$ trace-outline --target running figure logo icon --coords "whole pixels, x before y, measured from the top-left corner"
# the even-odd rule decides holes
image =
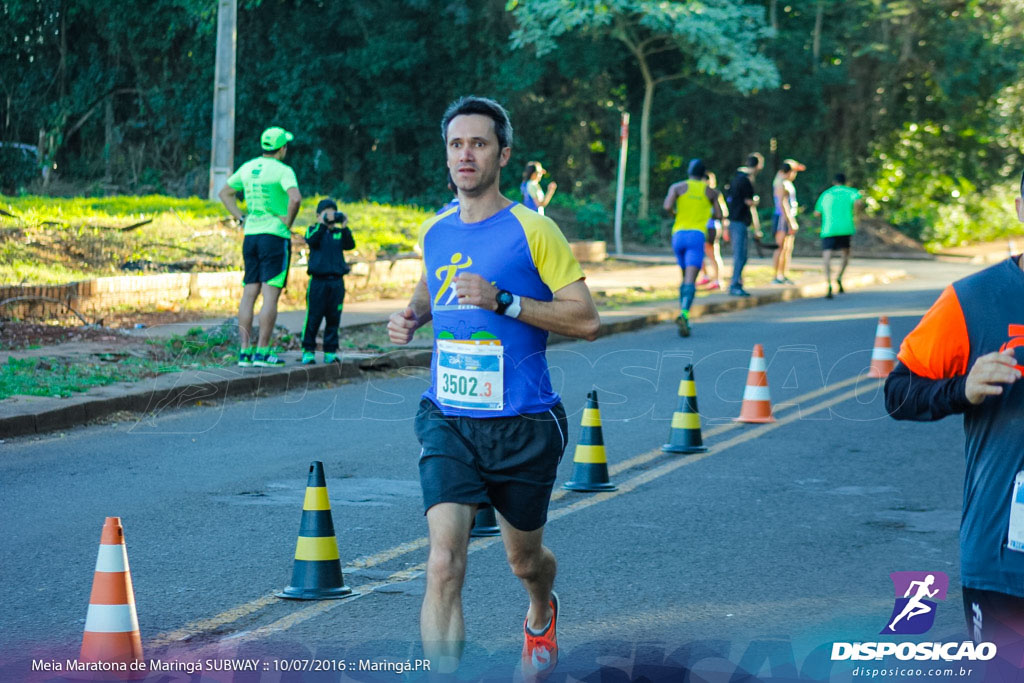
[[[923,634],[933,626],[937,604],[934,600],[945,600],[949,583],[948,576],[942,572],[894,572],[889,575],[893,581],[895,596],[895,604],[889,620],[881,634],[899,634],[906,635]]]

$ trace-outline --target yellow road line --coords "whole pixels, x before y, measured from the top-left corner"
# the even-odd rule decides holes
[[[618,485],[618,490],[594,494],[551,512],[547,515],[549,523],[573,513],[626,494],[647,483],[679,469],[752,440],[764,434],[792,423],[807,415],[823,411],[858,395],[862,388],[858,386],[805,411],[797,411],[772,423],[757,426],[751,430],[715,445],[708,452],[692,455],[678,459],[637,475]],[[354,599],[364,596],[385,585],[407,581],[420,576],[425,569],[427,563],[422,563],[395,573],[378,582],[364,585],[354,590],[353,597],[338,601],[323,601],[301,609],[264,626],[223,639],[232,643],[256,640],[270,636],[332,610]],[[487,548],[501,540],[500,536],[474,540],[469,546],[468,553],[471,554]],[[844,386],[856,382],[863,378],[857,377],[845,382]]]

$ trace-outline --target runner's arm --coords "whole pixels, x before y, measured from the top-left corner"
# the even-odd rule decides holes
[[[884,388],[886,411],[896,420],[933,421],[941,419],[949,415],[963,413],[971,406],[965,395],[966,375],[940,379],[930,379],[912,372],[900,361],[887,377]]]
[[[554,292],[552,301],[548,302],[522,297],[520,303],[522,310],[518,318],[523,322],[545,330],[566,336],[591,341],[596,340],[600,325],[600,317],[589,290],[582,278]]]
[[[675,203],[677,196],[681,195],[680,186],[685,183],[676,183],[671,185],[663,202],[663,209],[671,215],[675,215]]]
[[[432,318],[430,303],[430,297],[425,274],[416,287],[409,304],[404,310],[391,314],[387,327],[390,340],[394,343],[402,345],[409,343],[417,329],[429,322]]]
[[[964,412],[974,406],[982,404],[989,396],[999,396],[1005,392],[1003,385],[1009,385],[1020,379],[1021,373],[1015,366],[1015,356],[1011,351],[985,354],[977,359],[967,374],[934,380],[915,375],[900,362],[886,380],[885,397],[887,410],[894,418],[923,421],[936,420],[951,414]]]
[[[225,185],[220,191],[218,196],[231,215],[238,221],[242,222],[242,214],[237,204],[237,191],[228,185]]]
[[[557,182],[551,181],[548,186],[546,192],[542,198],[538,203],[538,207],[546,207],[550,202],[557,188]]]
[[[579,279],[555,291],[552,301],[542,301],[522,296],[520,300],[521,312],[517,319],[532,326],[569,337],[592,341],[596,339],[600,324],[600,317],[587,286],[583,280]],[[498,288],[474,273],[463,273],[456,277],[454,283],[460,304],[477,306],[486,310],[496,311]]]

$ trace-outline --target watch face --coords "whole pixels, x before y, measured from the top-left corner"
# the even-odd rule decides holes
[[[504,290],[498,292],[496,298],[498,305],[506,306],[510,305],[513,301],[513,297],[511,293]]]

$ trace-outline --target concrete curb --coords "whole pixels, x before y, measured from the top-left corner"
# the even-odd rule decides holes
[[[164,374],[145,382],[111,384],[65,399],[28,396],[18,396],[0,402],[0,433],[4,438],[45,433],[81,425],[123,411],[150,414],[194,404],[199,401],[213,401],[236,396],[256,394],[359,377],[367,373],[387,371],[405,367],[429,367],[432,355],[431,348],[395,350],[380,356],[361,354],[344,355],[340,364],[306,366],[292,365],[279,368],[213,368]],[[747,299],[733,297],[694,304],[690,315],[695,319],[714,314],[741,310],[771,303],[823,296],[826,290],[824,281],[811,284],[758,292]],[[640,329],[674,319],[678,312],[675,301],[603,311],[599,337]],[[844,282],[848,289],[862,288],[906,277],[906,271],[894,269],[847,278]],[[567,337],[552,334],[551,343],[570,341]]]

